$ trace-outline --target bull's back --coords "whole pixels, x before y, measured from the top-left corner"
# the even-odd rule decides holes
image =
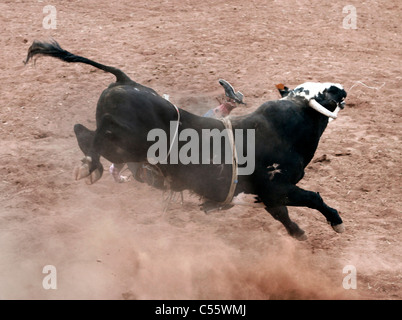
[[[270,101],[263,104],[253,113],[239,121],[238,126],[244,128],[250,128],[255,129],[255,159],[257,166],[265,168],[279,164],[285,169],[291,181],[295,183],[301,179],[303,175],[303,170],[311,160],[319,142],[320,134],[313,120],[310,116],[308,110],[303,104],[285,100],[279,100],[277,101]]]

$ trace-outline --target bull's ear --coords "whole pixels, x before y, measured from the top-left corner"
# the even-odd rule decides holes
[[[282,97],[286,97],[289,93],[289,88],[284,85],[285,84],[280,83],[275,85],[279,92],[281,96]]]
[[[280,83],[278,84],[276,84],[276,88],[279,90],[284,90],[285,88],[284,84]]]

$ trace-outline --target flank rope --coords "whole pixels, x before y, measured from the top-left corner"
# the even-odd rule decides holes
[[[227,205],[231,203],[234,196],[235,191],[238,181],[238,163],[237,154],[231,122],[228,116],[224,118],[220,119],[223,123],[228,132],[229,140],[232,151],[232,175],[231,182],[228,194],[225,200],[222,204]]]

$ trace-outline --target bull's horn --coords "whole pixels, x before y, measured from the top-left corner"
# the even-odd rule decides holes
[[[341,109],[341,108],[337,106],[333,113],[337,116],[339,112]],[[336,119],[333,118],[330,118],[329,121],[330,122]]]
[[[330,111],[317,102],[315,99],[311,99],[309,102],[309,106],[313,108],[313,109],[326,116],[331,118],[336,119],[337,117],[338,116],[334,113]]]

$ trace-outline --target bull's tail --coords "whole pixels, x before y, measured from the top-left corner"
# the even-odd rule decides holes
[[[41,42],[35,40],[28,50],[27,58],[24,63],[27,64],[34,56],[38,55],[42,55],[54,57],[62,60],[66,62],[78,62],[88,64],[107,72],[111,73],[116,76],[116,82],[128,82],[132,81],[125,73],[120,70],[116,68],[104,65],[83,57],[75,55],[61,48],[59,44],[54,40],[47,42]]]

